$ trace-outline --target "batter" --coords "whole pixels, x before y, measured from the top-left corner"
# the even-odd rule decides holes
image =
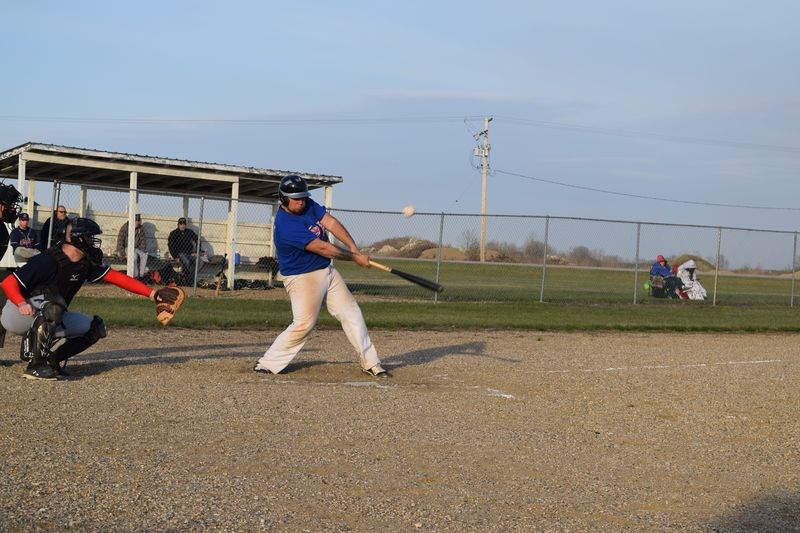
[[[291,302],[293,321],[275,340],[253,368],[255,372],[266,374],[279,374],[299,352],[307,341],[317,320],[323,301],[327,301],[327,310],[340,322],[347,337],[358,353],[362,371],[372,376],[387,377],[388,373],[381,365],[377,352],[370,338],[360,308],[339,273],[330,262],[334,258],[350,260],[362,267],[369,268],[369,257],[362,254],[344,225],[311,198],[306,181],[299,176],[289,175],[282,179],[279,187],[280,207],[275,219],[274,239],[283,281]],[[352,253],[339,250],[329,242],[329,232]]]

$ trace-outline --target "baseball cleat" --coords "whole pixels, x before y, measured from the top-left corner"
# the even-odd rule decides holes
[[[24,378],[30,379],[53,380],[57,379],[57,372],[47,364],[38,364],[34,365],[29,363],[23,374]]]
[[[363,372],[371,376],[376,377],[390,377],[390,374],[379,364],[378,364],[368,369],[362,369]]]
[[[253,372],[261,374],[273,375],[274,373],[267,369],[262,368],[261,369],[257,363],[253,368]]]

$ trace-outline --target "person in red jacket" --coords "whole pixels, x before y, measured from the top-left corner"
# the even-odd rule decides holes
[[[106,281],[132,293],[155,299],[156,291],[137,280],[104,265],[100,242],[96,237],[102,231],[95,221],[87,218],[75,218],[67,221],[64,241],[29,259],[27,263],[2,281],[0,285],[8,300],[1,311],[0,322],[6,330],[22,336],[20,357],[29,363],[22,377],[52,380],[63,374],[67,359],[83,351],[107,335],[103,318],[69,310],[69,304],[85,282]]]

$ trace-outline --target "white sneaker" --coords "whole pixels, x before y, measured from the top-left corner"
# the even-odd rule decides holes
[[[363,372],[374,377],[388,377],[391,375],[379,364],[378,364],[368,369],[362,369]]]
[[[262,368],[256,363],[254,367],[253,368],[253,372],[263,374],[267,374],[271,375],[274,373],[270,371],[270,370]]]

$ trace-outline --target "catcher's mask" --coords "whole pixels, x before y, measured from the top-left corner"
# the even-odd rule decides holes
[[[2,203],[4,207],[2,217],[2,221],[8,223],[13,223],[16,221],[17,215],[20,209],[20,204],[22,201],[22,196],[13,185],[4,184],[0,184],[0,203]]]
[[[86,256],[89,260],[94,262],[97,252],[100,252],[101,240],[93,236],[103,233],[97,223],[90,219],[86,218],[73,218],[67,223],[65,241],[70,244],[83,251]]]
[[[307,183],[302,177],[295,175],[287,175],[281,179],[279,187],[279,199],[284,206],[288,204],[288,199],[290,198],[295,199],[306,198],[310,196]]]

